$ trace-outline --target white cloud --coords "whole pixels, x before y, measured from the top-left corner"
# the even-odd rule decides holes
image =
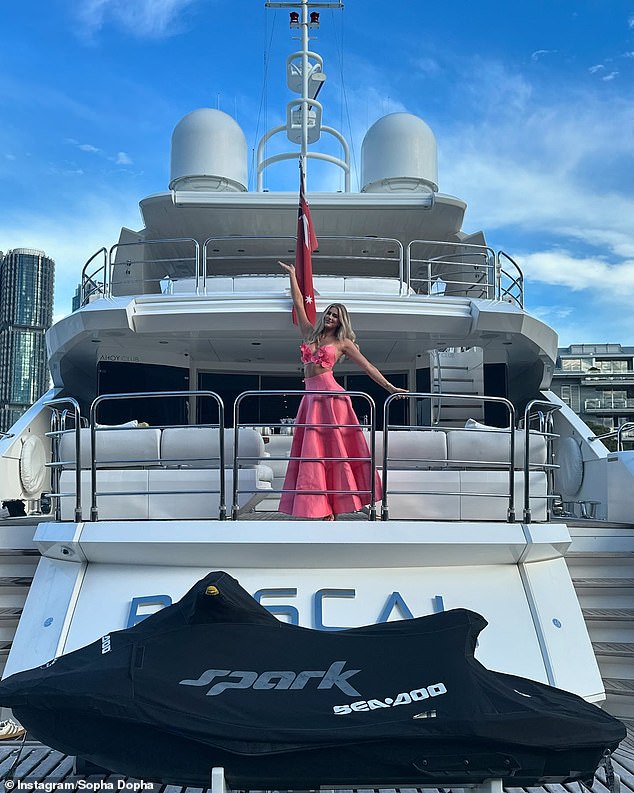
[[[438,62],[432,58],[427,56],[425,57],[419,57],[414,59],[412,65],[418,71],[426,75],[435,75],[441,72],[441,68]]]
[[[608,74],[602,77],[602,80],[608,82],[606,81],[611,81],[615,79],[618,76],[619,72],[617,71],[613,71]]]
[[[123,151],[119,151],[114,155],[108,155],[100,148],[88,143],[83,144],[72,138],[67,138],[66,142],[75,146],[80,150],[84,152],[101,156],[118,165],[129,165],[133,164],[133,161],[129,154]],[[80,170],[73,170],[71,171],[66,171],[66,173],[84,173]]]
[[[588,71],[592,74],[594,74],[605,70],[605,66],[601,64],[598,64],[591,67],[589,67]]]
[[[114,157],[110,158],[115,164],[120,165],[131,165],[133,162],[129,155],[125,152],[121,151]]]
[[[163,38],[178,32],[177,17],[185,9],[198,0],[131,0],[81,0],[77,9],[77,17],[81,26],[81,34],[89,39],[96,34],[110,21],[125,29],[129,33],[138,38]]]
[[[542,49],[534,51],[531,55],[531,60],[535,61],[539,60],[545,56],[551,54],[556,54],[559,50],[551,50]]]
[[[613,264],[601,258],[576,256],[565,250],[553,249],[544,251],[523,254],[520,256],[523,269],[528,279],[558,286],[563,286],[575,291],[590,290],[596,295],[608,292],[611,299],[621,299],[629,302],[634,294],[634,260]]]

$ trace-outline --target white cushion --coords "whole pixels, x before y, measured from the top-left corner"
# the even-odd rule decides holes
[[[323,293],[333,293],[340,294],[344,292],[344,280],[342,277],[332,276],[315,276],[313,280],[314,289],[316,294]]]
[[[276,434],[269,436],[269,442],[264,445],[268,456],[265,460],[265,465],[271,468],[276,478],[284,479],[288,465],[293,436],[287,435]],[[282,459],[269,459],[271,458],[284,458]]]
[[[507,471],[473,470],[471,471],[459,471],[461,495],[460,500],[460,520],[488,520],[503,521],[507,519],[509,499],[509,476]],[[546,521],[547,491],[546,473],[532,470],[529,474],[531,519],[535,521]],[[523,472],[515,471],[514,476],[514,501],[516,516],[521,518],[524,506],[524,481]],[[470,493],[478,493],[481,495],[467,495]]]
[[[408,470],[389,470],[387,479],[388,495],[388,510],[390,519],[417,520],[460,520],[460,515],[460,472],[447,470],[436,471]]]
[[[418,469],[425,470],[445,467],[447,456],[446,432],[442,431],[426,430],[390,430],[388,445],[388,466],[390,470],[397,470]],[[375,436],[375,458],[377,467],[383,467],[384,446],[383,441],[384,435],[383,431],[376,431]]]
[[[161,441],[161,461],[165,467],[219,468],[219,429],[214,427],[183,427],[163,429]],[[241,428],[239,432],[239,443],[238,454],[241,467],[252,467],[258,464],[258,460],[265,457],[266,450],[262,437],[255,429]],[[234,429],[224,429],[224,467],[233,466]]]
[[[451,430],[447,432],[447,456],[449,461],[464,462],[466,468],[470,462],[477,463],[487,463],[508,464],[510,457],[510,436],[508,430],[466,430]],[[529,443],[530,459],[531,465],[545,465],[547,456],[545,436],[531,430]],[[524,462],[525,435],[523,431],[515,431],[515,441],[514,468],[523,468]]]
[[[106,494],[97,497],[98,519],[103,520],[192,519],[219,519],[219,469],[150,469],[146,470],[97,470],[97,491]],[[249,510],[270,493],[274,474],[267,466],[259,465],[253,468],[239,470],[238,512]],[[75,471],[63,471],[60,480],[60,492],[69,494],[61,498],[61,519],[65,521],[75,520]],[[91,508],[91,475],[89,471],[81,471],[82,519],[89,520]],[[227,514],[230,515],[233,497],[231,469],[225,469],[225,495]],[[133,491],[133,495],[106,495],[110,493],[127,493]]]
[[[158,520],[167,519],[218,519],[220,499],[219,494],[220,480],[219,469],[156,469],[148,472],[149,480],[149,518]],[[250,510],[270,493],[274,473],[266,466],[260,465],[249,469],[240,469],[238,481],[238,500],[239,512]],[[230,516],[233,499],[233,471],[225,468],[225,502],[228,516]]]
[[[387,294],[396,295],[400,294],[401,284],[400,280],[396,278],[366,277],[347,277],[345,280],[345,290],[347,294]]]
[[[147,466],[158,466],[160,462],[160,443],[161,431],[157,428],[135,428],[126,429],[96,429],[96,461],[100,467],[115,468],[139,468]],[[71,430],[62,434],[60,438],[59,457],[65,463],[64,468],[75,468],[75,431]],[[90,428],[82,428],[80,431],[81,469],[91,468]]]
[[[97,497],[98,520],[143,520],[148,518],[148,470],[97,470],[97,491],[107,494]],[[61,520],[72,522],[75,518],[75,471],[64,470],[60,478],[60,492],[70,494],[61,498]],[[81,470],[81,497],[82,519],[89,520],[91,511],[91,471]],[[133,495],[107,495],[109,493],[118,493],[135,491]]]
[[[263,276],[249,275],[237,276],[233,278],[233,289],[234,293],[255,293],[259,295],[265,293],[282,293],[288,286],[288,279],[284,273],[283,275]]]

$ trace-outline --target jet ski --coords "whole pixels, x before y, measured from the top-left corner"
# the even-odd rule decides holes
[[[106,634],[97,641],[39,667],[13,675],[0,683],[0,704],[9,707],[33,737],[51,747],[117,773],[159,783],[208,788],[213,768],[222,767],[229,786],[236,789],[271,788],[464,786],[497,777],[514,787],[591,780],[602,759],[616,748],[627,732],[620,721],[574,694],[538,682],[486,669],[474,656],[477,638],[487,624],[481,615],[462,608],[423,617],[325,633],[279,621],[247,593],[232,576],[222,571],[209,573],[180,600],[129,629]]]

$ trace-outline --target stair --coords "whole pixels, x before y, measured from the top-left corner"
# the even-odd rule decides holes
[[[484,394],[483,348],[473,347],[468,349],[457,348],[439,352],[435,351],[430,354],[431,388],[432,393],[455,394],[469,396],[476,396]],[[433,406],[432,423],[446,427],[463,428],[467,419],[472,418],[480,422],[484,421],[484,402],[468,399],[448,399],[439,397]]]
[[[39,551],[34,547],[32,541],[35,525],[14,526],[0,533],[0,675],[4,669],[15,633],[23,608],[40,556]],[[0,718],[5,718],[9,715],[4,707],[0,713]],[[5,547],[1,547],[4,541]]]
[[[597,658],[617,657],[618,658],[634,658],[634,643],[628,642],[592,642],[593,649]]]
[[[598,524],[584,527],[569,525],[572,543],[566,557],[573,584],[578,597],[606,692],[605,709],[625,721],[634,720],[634,555],[634,534],[630,528],[619,529]]]

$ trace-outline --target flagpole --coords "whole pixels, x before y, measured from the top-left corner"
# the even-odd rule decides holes
[[[309,43],[308,26],[308,0],[302,0],[302,22],[301,26],[302,32],[302,129],[300,164],[305,180],[306,172],[305,167],[306,165],[308,145],[308,112],[309,114],[308,104],[309,68],[308,47]]]

